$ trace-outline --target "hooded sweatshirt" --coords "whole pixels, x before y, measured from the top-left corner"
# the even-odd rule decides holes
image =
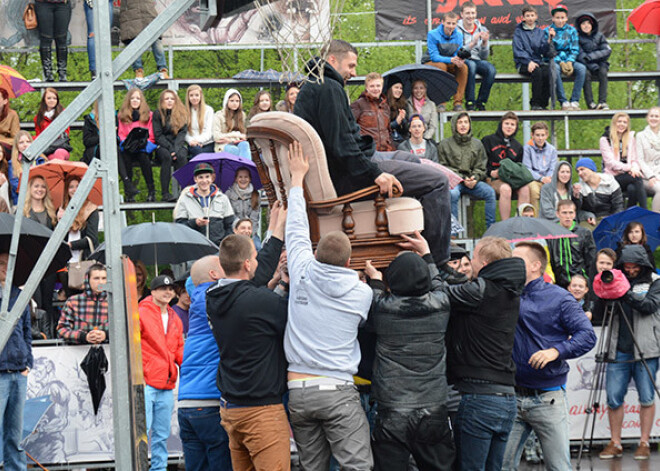
[[[556,148],[547,141],[542,148],[532,142],[531,144],[526,144],[523,149],[523,163],[529,170],[536,181],[540,181],[544,177],[553,175],[558,161],[558,156]]]
[[[292,187],[289,192],[289,206],[286,225],[287,260],[290,276],[289,316],[284,339],[284,347],[291,372],[325,376],[351,382],[360,362],[360,348],[357,340],[358,326],[366,321],[372,299],[372,290],[359,279],[357,272],[348,268],[322,263],[316,260],[309,237],[309,227],[302,187]]]
[[[589,12],[579,12],[576,17],[575,24],[578,33],[580,50],[576,61],[583,63],[592,72],[598,71],[600,64],[610,65],[607,61],[610,56],[612,51],[605,36],[599,30],[599,26],[598,22],[593,14]],[[591,34],[588,35],[583,32],[580,26],[585,20],[590,22],[592,27]]]
[[[480,141],[472,137],[471,119],[470,122],[470,129],[467,134],[461,135],[457,132],[456,125],[459,117],[466,116],[470,117],[464,113],[455,113],[451,121],[452,136],[441,141],[438,145],[438,149],[439,163],[449,168],[462,177],[467,178],[474,176],[477,181],[485,180],[486,174],[486,167],[487,159],[484,147]]]
[[[220,144],[216,142],[222,138],[228,139],[232,142],[244,140],[246,135],[237,130],[228,131],[225,116],[225,110],[229,99],[233,94],[238,94],[240,103],[238,108],[242,110],[243,103],[242,96],[238,90],[234,89],[229,89],[225,94],[223,100],[223,105],[221,109],[215,113],[213,121],[213,139],[216,141],[215,148],[215,152],[222,152],[226,144]],[[243,118],[243,124],[247,123],[246,115],[244,111],[241,111]]]
[[[507,158],[518,163],[522,163],[523,155],[523,147],[515,138],[518,128],[514,132],[511,136],[505,138],[502,128],[502,121],[500,121],[496,133],[486,136],[481,140],[487,156],[486,176],[491,177],[491,172],[499,169],[500,161]]]
[[[562,199],[572,199],[572,182],[570,181],[565,185],[566,193],[563,197],[557,190],[558,178],[559,171],[562,167],[566,166],[570,168],[572,174],[572,167],[570,163],[566,161],[559,161],[553,174],[551,182],[541,188],[540,197],[540,217],[553,222],[557,222],[559,221],[556,215],[556,204]]]
[[[551,27],[555,30],[556,34],[552,41],[557,54],[554,59],[556,63],[565,62],[576,62],[579,52],[579,44],[578,35],[576,29],[567,22],[561,29],[553,24],[544,29],[544,41],[547,41],[549,37],[549,28]]]
[[[548,248],[550,252],[550,261],[555,277],[556,284],[566,288],[574,275],[578,274],[583,276],[588,279],[593,279],[593,275],[595,271],[596,247],[591,231],[585,228],[580,226],[574,221],[569,230],[578,236],[574,238],[564,238],[548,240]]]
[[[65,305],[62,309],[57,329],[59,337],[70,343],[82,344],[86,344],[86,335],[93,330],[101,330],[105,332],[106,336],[106,343],[108,340],[108,309],[107,292],[103,291],[99,293],[93,292],[89,283],[89,272],[85,277],[83,293],[72,296],[67,300]]]
[[[468,47],[473,40],[475,36],[483,32],[489,31],[477,20],[474,21],[473,28],[468,31],[464,25],[463,18],[457,21],[457,28],[462,33],[463,39],[463,47]],[[480,37],[475,46],[470,49],[471,53],[471,59],[476,61],[481,60],[487,60],[489,56],[489,48],[484,46],[483,41]]]
[[[580,179],[581,188],[580,193],[581,209],[579,217],[581,221],[585,220],[590,217],[605,217],[620,212],[624,210],[623,197],[621,189],[618,183],[612,175],[603,173],[599,173],[600,181],[598,186],[594,188],[584,182]]]
[[[427,37],[427,50],[432,62],[450,63],[452,57],[456,56],[457,52],[463,45],[463,36],[459,28],[455,28],[451,35],[445,34],[444,24],[441,23],[438,27],[428,32]]]

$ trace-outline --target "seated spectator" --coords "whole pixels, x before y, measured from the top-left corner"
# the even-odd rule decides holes
[[[560,4],[551,9],[552,24],[545,29],[545,39],[554,46],[556,53],[554,60],[557,96],[563,110],[580,110],[579,100],[585,80],[586,70],[585,65],[577,61],[580,49],[577,31],[572,25],[568,24],[568,12],[566,7]],[[566,96],[562,79],[562,74],[567,77],[574,76],[574,85],[570,100]]]
[[[525,203],[517,206],[517,216],[520,217],[529,217],[533,218],[537,217],[535,208],[531,204],[527,203]]]
[[[272,111],[272,100],[270,92],[267,90],[261,90],[255,95],[253,105],[248,114],[247,119],[248,123],[254,116],[260,113]]]
[[[584,88],[584,97],[589,109],[594,109],[609,110],[607,103],[608,77],[609,65],[608,59],[612,51],[605,36],[599,30],[599,26],[598,22],[593,14],[589,12],[579,13],[575,21],[577,28],[579,40],[579,47],[580,51],[577,58],[578,62],[584,64],[587,70],[585,75]],[[596,77],[599,82],[599,89],[598,102],[594,102],[592,87],[592,76]]]
[[[225,194],[230,202],[236,218],[241,219],[246,218],[251,220],[252,229],[259,227],[260,213],[260,199],[259,192],[255,190],[252,184],[250,171],[243,166],[236,171],[234,184],[228,188]]]
[[[649,245],[647,235],[644,227],[640,222],[633,221],[628,224],[624,230],[622,240],[617,243],[616,254],[617,260],[620,258],[623,248],[629,245],[640,245],[645,249],[650,263],[655,270],[656,265],[654,257],[654,254]]]
[[[594,228],[604,217],[623,211],[623,198],[620,186],[612,175],[604,173],[597,173],[596,165],[590,158],[580,158],[576,164],[576,169],[580,178],[579,183],[573,185],[573,197],[579,201],[578,205],[581,209],[580,214],[578,219],[582,222],[586,222],[590,228]]]
[[[176,197],[170,192],[170,182],[172,174],[172,168],[179,169],[188,162],[188,147],[185,140],[189,121],[188,112],[176,93],[172,90],[166,90],[161,93],[158,109],[153,114],[153,129],[157,147],[155,155],[161,167],[160,177],[162,201],[169,202],[176,201]]]
[[[370,319],[376,334],[375,359],[372,378],[372,397],[376,404],[378,417],[372,435],[375,470],[407,471],[410,458],[414,456],[417,466],[422,469],[449,469],[455,458],[454,446],[447,418],[447,380],[445,375],[447,356],[445,340],[450,310],[445,284],[441,282],[427,243],[417,231],[414,238],[405,237],[413,251],[401,252],[389,266],[386,272],[388,291],[383,281],[383,274],[367,261],[365,272],[372,280],[368,283],[374,291]],[[424,423],[434,423],[434,432],[429,434]]]
[[[628,199],[627,207],[638,205],[643,208],[647,208],[647,197],[643,177],[638,160],[634,133],[631,129],[630,116],[626,113],[620,112],[613,115],[610,126],[607,126],[600,140],[600,150],[603,160],[603,169],[605,173],[613,175]]]
[[[3,88],[0,88],[0,144],[5,152],[9,154],[13,145],[14,138],[20,129],[20,119],[17,113],[10,107],[8,91]]]
[[[127,174],[124,184],[125,194],[128,200],[132,200],[135,195],[131,195],[130,186],[126,184],[126,179],[132,179],[134,161],[138,162],[147,186],[148,191],[147,202],[155,202],[155,190],[150,155],[156,147],[153,125],[153,115],[142,92],[139,88],[133,88],[127,92],[117,115],[117,129],[122,159],[123,159]],[[140,128],[148,130],[148,136],[145,147],[140,148],[142,143],[133,137],[140,131],[133,131]],[[125,147],[126,141],[130,134],[132,141],[138,141],[135,146]]]
[[[406,97],[403,94],[403,84],[400,78],[395,76],[390,79],[390,87],[387,91],[387,99],[390,110],[390,125],[391,137],[396,146],[408,137],[408,118]]]
[[[495,222],[496,210],[496,199],[495,192],[492,187],[485,183],[487,158],[482,142],[472,137],[471,119],[465,111],[454,115],[451,122],[453,136],[445,139],[438,144],[438,153],[439,163],[447,167],[465,179],[450,191],[453,217],[458,217],[458,202],[462,194],[467,194],[474,198],[485,200],[485,214],[486,226],[490,227]]]
[[[383,79],[381,75],[375,72],[370,72],[365,79],[365,89],[356,101],[351,104],[351,109],[356,121],[360,128],[361,135],[366,136],[371,136],[376,146],[376,150],[384,152],[395,150],[390,135],[390,112],[386,97],[382,94],[383,84]]]
[[[250,160],[250,152],[249,145],[246,139],[246,117],[242,105],[242,96],[238,90],[234,89],[229,89],[224,96],[222,109],[215,113],[213,123],[213,138],[215,142],[215,152],[220,152],[225,151]]]
[[[189,121],[185,139],[188,146],[190,156],[193,157],[201,153],[210,153],[214,151],[213,128],[213,109],[205,103],[203,91],[199,85],[194,84],[188,87],[186,94],[186,105],[189,117]]]
[[[643,131],[637,133],[635,137],[638,162],[643,174],[646,188],[649,193],[653,195],[652,206],[653,211],[660,212],[660,107],[655,106],[649,109],[646,118],[648,124]]]
[[[578,225],[576,221],[576,204],[571,200],[560,200],[557,205],[556,214],[560,225],[575,234],[577,238],[568,238],[552,239],[547,241],[550,257],[550,261],[555,277],[555,283],[563,288],[567,288],[573,276],[578,274],[588,279],[593,279],[596,247],[591,231]]]
[[[215,184],[216,175],[212,166],[207,163],[200,163],[195,166],[194,173],[195,184],[184,189],[178,199],[173,212],[175,222],[185,224],[203,234],[217,245],[227,236],[232,233],[232,224],[235,218],[230,201]]]
[[[556,148],[551,144],[547,142],[549,134],[549,128],[545,122],[538,122],[533,124],[531,129],[532,137],[532,143],[524,145],[523,154],[523,163],[530,171],[535,181],[530,183],[530,201],[538,215],[540,194],[542,186],[551,182],[558,160],[558,156]]]
[[[85,288],[83,292],[69,298],[62,309],[57,328],[58,336],[69,343],[80,344],[99,344],[108,341],[108,303],[105,288],[107,281],[107,270],[102,264],[94,264],[88,269],[85,279]]]
[[[405,140],[398,145],[398,150],[410,152],[414,154],[419,158],[427,159],[437,163],[438,161],[438,152],[436,144],[431,140],[424,138],[426,127],[426,125],[422,116],[418,114],[413,114],[410,118],[410,122],[408,127],[410,131],[410,138]]]
[[[522,9],[522,15],[523,21],[516,26],[512,45],[515,66],[519,73],[531,77],[532,96],[530,102],[531,110],[546,110],[551,93],[550,76],[550,47],[548,42],[545,38],[545,32],[537,24],[538,15],[535,7],[531,5],[525,5]]]
[[[173,279],[166,275],[161,275],[154,278],[151,283],[151,295],[141,301],[139,305],[140,340],[145,384],[144,390],[146,425],[146,434],[150,435],[151,455],[151,468],[155,470],[166,470],[168,457],[167,444],[171,428],[171,419],[174,407],[174,389],[177,384],[178,371],[183,359],[184,344],[182,323],[169,304],[175,295]]]
[[[639,245],[625,246],[617,264],[623,271],[630,284],[630,290],[619,300],[622,305],[612,318],[612,332],[606,353],[607,369],[605,382],[611,438],[610,442],[598,456],[602,459],[620,458],[622,454],[621,438],[624,416],[624,401],[631,379],[634,379],[639,401],[640,442],[634,454],[635,460],[648,460],[650,456],[649,442],[655,416],[655,381],[660,353],[660,340],[658,333],[660,326],[660,279],[649,262],[645,250]]]
[[[442,23],[436,28],[428,32],[427,39],[427,49],[430,60],[424,63],[434,66],[455,76],[458,83],[457,89],[453,99],[453,111],[463,111],[462,103],[468,79],[468,67],[465,63],[464,59],[458,56],[459,51],[463,45],[463,35],[457,27],[458,18],[458,14],[452,11],[448,11],[444,16]],[[439,110],[444,111],[446,105],[441,103]]]
[[[589,292],[589,281],[583,276],[579,274],[574,274],[571,278],[570,282],[566,289],[569,291],[584,310],[587,317],[590,321],[592,319],[591,304],[587,296]]]
[[[434,102],[427,97],[427,84],[422,80],[415,80],[412,85],[412,91],[411,95],[406,102],[406,112],[411,118],[413,114],[417,114],[421,115],[426,125],[426,130],[424,133],[424,139],[434,140],[438,126],[438,120],[436,106]]]
[[[280,111],[284,112],[293,113],[294,108],[297,97],[300,90],[300,86],[296,83],[291,83],[286,86],[285,96],[284,100],[279,101],[276,106],[276,111]]]
[[[466,88],[466,107],[467,111],[476,110],[485,110],[485,105],[489,98],[491,89],[495,79],[496,71],[494,65],[488,62],[489,52],[489,31],[477,20],[477,8],[475,4],[469,1],[462,4],[460,12],[461,19],[457,22],[457,27],[463,35],[463,48],[470,52],[471,56],[465,60],[465,64],[468,68],[468,76]],[[482,77],[479,93],[475,101],[476,73]]]
[[[518,204],[530,202],[530,184],[512,190],[511,185],[502,181],[499,177],[499,169],[502,159],[508,159],[517,163],[523,163],[523,147],[515,138],[518,128],[519,121],[517,115],[512,112],[507,112],[502,116],[496,133],[483,137],[482,142],[487,156],[486,181],[495,191],[499,198],[499,205],[501,220],[509,219],[511,212],[511,203],[513,190],[517,193]]]
[[[63,106],[61,105],[58,92],[53,88],[46,88],[39,105],[39,109],[34,118],[35,128],[35,136],[38,137],[64,110]],[[69,128],[67,128],[44,152],[48,160],[58,159],[63,160],[68,160],[70,151],[72,150],[69,139]]]
[[[565,200],[570,200],[573,198],[572,171],[572,167],[570,163],[565,161],[559,161],[553,174],[551,182],[541,188],[540,197],[540,217],[554,222],[559,222],[556,212],[558,202]]]

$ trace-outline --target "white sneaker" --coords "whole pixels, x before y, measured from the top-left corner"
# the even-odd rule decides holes
[[[571,102],[570,105],[572,110],[576,111],[580,110],[580,106],[579,102],[575,101],[576,102]]]
[[[572,108],[572,106],[570,102],[566,101],[567,102],[563,102],[561,106],[562,106],[562,110],[567,111],[571,110]]]

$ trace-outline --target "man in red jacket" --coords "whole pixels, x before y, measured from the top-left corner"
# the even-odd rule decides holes
[[[167,440],[170,434],[171,417],[174,405],[173,390],[177,382],[178,368],[182,363],[184,343],[183,338],[183,329],[181,321],[169,304],[175,295],[173,279],[166,275],[162,275],[153,279],[150,286],[151,294],[139,303],[139,315],[144,379],[146,384],[145,389],[146,420],[147,432],[151,431],[151,446],[152,450],[151,471],[165,471],[167,467]]]

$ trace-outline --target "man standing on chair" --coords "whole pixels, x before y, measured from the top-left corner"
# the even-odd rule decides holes
[[[410,153],[401,151],[391,152],[377,152],[372,137],[360,135],[360,129],[352,113],[344,88],[345,82],[356,75],[358,54],[355,47],[343,40],[332,40],[324,49],[325,62],[317,58],[307,63],[311,78],[301,89],[296,101],[294,113],[309,122],[318,133],[325,149],[330,175],[338,194],[343,195],[374,184],[378,185],[382,193],[391,196],[394,188],[421,201],[424,211],[425,228],[424,236],[429,242],[432,254],[442,277],[448,282],[462,282],[466,279],[448,266],[451,223],[449,187],[447,177],[438,170],[420,165],[419,159]]]

